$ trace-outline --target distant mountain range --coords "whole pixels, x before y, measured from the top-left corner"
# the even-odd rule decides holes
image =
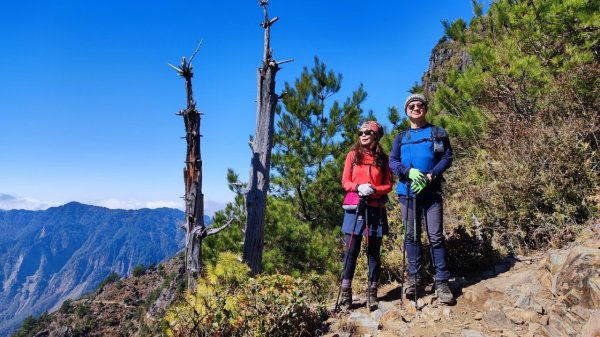
[[[0,336],[6,336],[19,325],[25,317],[57,309],[64,300],[78,298],[82,295],[95,289],[102,280],[113,271],[122,276],[129,275],[134,265],[158,263],[172,256],[184,247],[185,233],[181,227],[184,221],[184,213],[179,210],[166,208],[130,210],[118,210],[72,202],[62,206],[50,208],[44,211],[9,210],[0,212],[0,277],[2,285],[0,295]]]

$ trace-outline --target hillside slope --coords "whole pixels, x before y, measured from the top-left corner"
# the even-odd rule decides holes
[[[2,285],[0,296],[0,336],[5,336],[29,315],[38,315],[48,310],[56,310],[65,299],[75,299],[92,290],[109,274],[114,271],[120,275],[128,275],[136,264],[148,264],[161,261],[173,255],[183,247],[183,231],[179,228],[183,218],[183,212],[173,209],[115,210],[72,202],[63,206],[50,208],[45,211],[33,211],[13,210],[0,212],[0,231],[11,235],[0,236],[0,278]]]

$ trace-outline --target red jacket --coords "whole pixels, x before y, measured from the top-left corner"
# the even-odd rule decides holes
[[[369,197],[368,206],[382,206],[378,199],[388,194],[393,189],[393,181],[391,172],[387,165],[383,168],[375,165],[373,155],[368,151],[364,152],[362,165],[357,163],[353,165],[355,155],[354,151],[350,151],[346,157],[344,169],[341,182],[344,189],[348,192],[357,192],[358,185],[368,183],[372,185],[376,192]]]

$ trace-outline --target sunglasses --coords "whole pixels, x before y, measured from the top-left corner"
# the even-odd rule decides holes
[[[420,103],[415,103],[417,104],[409,104],[408,107],[409,110],[415,110],[420,109],[424,107],[424,105]]]
[[[372,135],[375,133],[371,130],[367,130],[365,131],[358,131],[358,135],[361,136],[365,135],[368,136]]]

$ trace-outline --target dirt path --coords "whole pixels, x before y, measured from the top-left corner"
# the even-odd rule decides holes
[[[355,288],[355,296],[351,310],[333,316],[328,320],[324,337],[383,336],[448,337],[452,336],[475,337],[511,337],[515,336],[534,337],[579,337],[600,337],[600,242],[598,234],[600,230],[599,224],[595,233],[587,242],[525,258],[506,258],[493,267],[469,278],[452,278],[449,285],[457,298],[456,306],[439,305],[430,285],[425,294],[417,300],[419,311],[415,309],[414,301],[403,300],[401,308],[400,284],[384,285],[379,291],[379,308],[372,312],[367,311],[364,291]]]

